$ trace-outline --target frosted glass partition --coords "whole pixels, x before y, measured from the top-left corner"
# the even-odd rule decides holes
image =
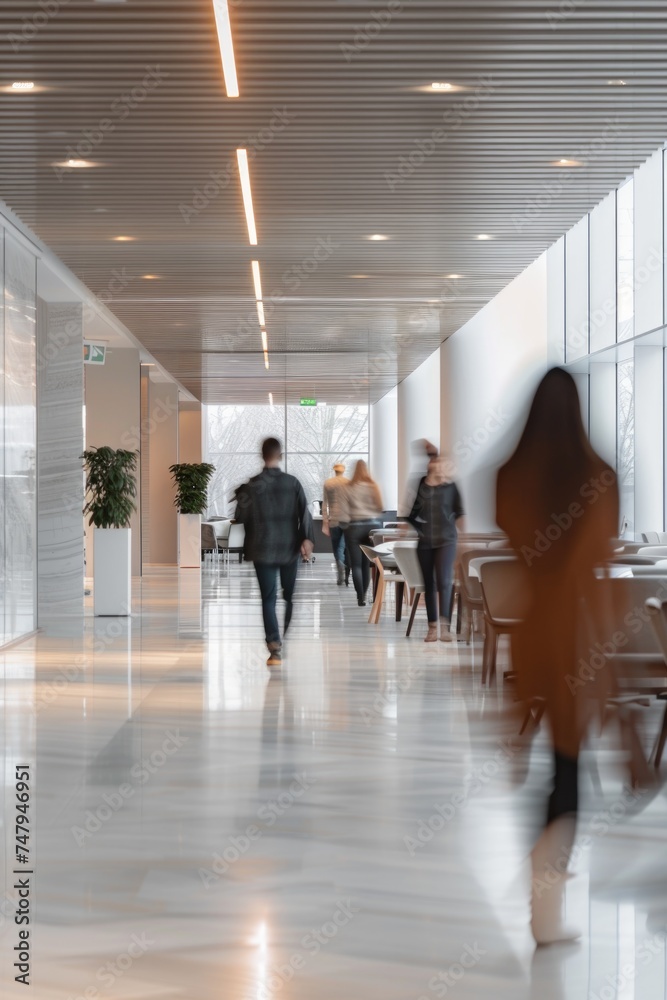
[[[549,361],[550,365],[562,365],[565,359],[565,236],[547,250],[547,330]]]
[[[589,354],[589,217],[587,216],[569,231],[566,237],[565,264],[566,278],[566,360],[570,362]]]
[[[634,181],[630,180],[617,191],[617,340],[622,341],[634,337]]]
[[[659,346],[648,346],[636,345],[634,356],[635,402],[634,425],[634,450],[635,519],[638,532],[663,530],[664,501],[663,464],[664,447],[663,436],[664,425],[663,372],[663,348]]]
[[[620,497],[620,510],[621,524],[626,532],[631,533],[635,532],[635,509],[634,494],[635,472],[635,404],[634,359],[620,362],[616,367],[617,377],[617,469]]]
[[[663,213],[663,151],[658,151],[636,173],[636,182],[634,188],[634,242],[635,336],[663,326],[664,292],[663,242],[664,238]]]
[[[4,304],[5,308],[4,349],[4,496],[3,519],[4,543],[3,564],[4,614],[2,642],[8,642],[33,630],[35,626],[36,584],[36,363],[35,351],[36,329],[36,257],[5,231],[4,244]]]
[[[614,191],[592,211],[590,217],[590,353],[612,346],[616,341],[617,310],[616,291],[616,195]]]

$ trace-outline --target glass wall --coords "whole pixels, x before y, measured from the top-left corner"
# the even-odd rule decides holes
[[[33,630],[35,626],[36,582],[36,419],[36,257],[4,230],[0,228],[0,274],[4,291],[4,309],[0,311],[0,427],[0,557],[0,644],[11,641]]]
[[[619,528],[629,537],[666,530],[667,464],[667,353],[665,245],[667,230],[664,190],[667,173],[667,159],[664,148],[653,155],[621,186],[598,205],[548,251],[548,329],[550,357],[564,359],[589,402],[586,411],[593,446],[608,461],[617,465],[621,507]]]
[[[369,460],[369,410],[367,406],[330,406],[320,405],[311,407],[289,406],[206,406],[206,459],[217,467],[209,491],[209,516],[227,516],[234,512],[233,498],[236,487],[261,470],[260,450],[262,441],[269,436],[277,437],[283,444],[284,452],[283,468],[302,482],[309,502],[322,499],[322,483],[331,476],[333,463],[342,462],[351,470],[357,459]]]

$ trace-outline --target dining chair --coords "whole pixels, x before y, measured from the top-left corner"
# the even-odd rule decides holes
[[[209,553],[213,559],[214,555],[217,562],[219,558],[219,547],[214,526],[206,521],[201,524],[201,550],[204,555],[204,560]]]
[[[378,624],[381,616],[388,583],[394,583],[398,588],[395,595],[396,603],[396,620],[400,621],[402,617],[402,607],[404,595],[405,580],[403,576],[385,568],[376,550],[368,546],[361,544],[360,548],[376,570],[376,588],[375,597],[368,620],[370,624]]]
[[[526,581],[525,568],[514,556],[480,560],[478,567],[479,579],[481,589],[485,623],[485,634],[483,656],[482,685],[492,680],[495,675],[499,639],[503,635],[511,636],[523,620],[529,593]]]
[[[400,573],[404,579],[408,588],[408,600],[411,605],[411,610],[406,637],[410,637],[415,617],[421,596],[426,592],[420,563],[418,558],[416,544],[405,541],[394,544],[393,553]]]
[[[227,572],[229,572],[230,560],[230,554],[234,553],[239,555],[239,562],[242,562],[242,557],[245,540],[245,528],[243,524],[231,522],[227,537],[221,544],[221,549]]]
[[[637,553],[639,556],[652,557],[663,559],[667,558],[667,545],[650,545],[648,546],[644,546],[638,549]]]
[[[646,599],[645,607],[650,616],[651,624],[664,659],[667,665],[667,602],[654,597]],[[667,703],[663,715],[661,728],[658,735],[653,756],[653,762],[656,769],[660,766],[667,738]],[[667,692],[661,692],[656,696],[660,700],[667,701]]]

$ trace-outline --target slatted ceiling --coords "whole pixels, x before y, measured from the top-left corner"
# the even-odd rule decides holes
[[[369,45],[347,62],[340,49],[383,3],[322,0],[245,0],[231,8],[241,98],[226,100],[211,0],[133,0],[117,5],[70,0],[33,39],[14,52],[7,37],[39,8],[6,0],[0,7],[3,82],[30,78],[46,90],[35,95],[0,93],[0,195],[96,293],[107,291],[115,269],[125,267],[131,279],[110,307],[171,372],[206,402],[263,402],[310,395],[330,402],[380,398],[667,139],[667,5],[662,1],[587,0],[558,20],[559,0],[526,0],[455,3],[444,0],[409,0]],[[67,153],[154,64],[169,75],[88,157],[105,165],[69,173],[59,182],[50,164]],[[443,113],[472,99],[481,78],[492,79],[492,90],[407,181],[390,190],[386,177],[442,120]],[[255,158],[250,167],[260,247],[249,248],[234,153],[270,122],[276,108],[286,108],[291,120]],[[266,372],[256,327],[250,260],[260,259],[265,296],[285,295],[268,319],[271,368]],[[563,194],[520,227],[515,219],[560,176],[550,163],[563,157],[584,159],[587,165],[571,170]],[[215,171],[232,165],[229,183],[188,226],[178,211]],[[320,237],[338,246],[294,291],[288,279],[312,254]],[[591,156],[584,151],[608,129],[609,119],[619,124],[619,135]],[[421,92],[435,79],[467,86],[458,94]],[[370,233],[390,234],[388,243],[367,242]],[[137,236],[135,244],[112,243],[118,234]],[[481,231],[497,236],[487,244],[474,239]],[[427,323],[414,326],[421,307],[427,310]],[[611,79],[626,79],[626,87],[607,86]],[[142,274],[158,274],[160,281],[143,281]]]

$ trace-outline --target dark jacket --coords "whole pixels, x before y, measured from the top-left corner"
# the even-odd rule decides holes
[[[454,482],[446,483],[439,486],[428,486],[425,476],[420,481],[413,507],[408,520],[419,533],[419,543],[420,547],[437,548],[447,544],[456,543],[457,537],[456,520],[465,514],[458,488]]]
[[[253,562],[274,565],[284,565],[297,558],[303,540],[314,541],[313,524],[302,485],[295,477],[282,472],[279,468],[264,468],[261,473],[239,488],[237,492],[236,520],[245,525],[245,539],[244,554],[246,559]]]

